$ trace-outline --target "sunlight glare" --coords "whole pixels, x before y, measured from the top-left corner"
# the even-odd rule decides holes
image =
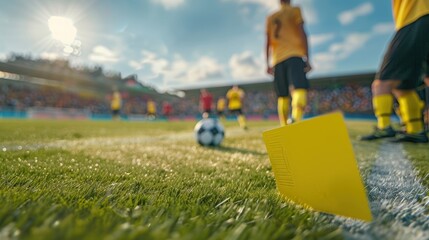
[[[49,28],[54,39],[57,40],[66,45],[71,45],[74,41],[76,36],[77,30],[72,20],[64,17],[57,16],[53,16],[49,18],[48,23]]]

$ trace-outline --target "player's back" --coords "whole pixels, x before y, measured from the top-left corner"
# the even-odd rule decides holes
[[[220,111],[224,111],[226,103],[225,104],[225,100],[224,98],[220,98],[217,102],[217,110]]]
[[[212,105],[213,99],[212,95],[210,93],[206,93],[201,95],[200,100],[204,110],[210,110]]]
[[[396,29],[398,30],[407,25],[415,21],[421,17],[429,14],[429,0],[393,0],[393,14],[394,16]]]
[[[150,100],[150,101],[147,102],[147,109],[148,113],[152,114],[156,113],[156,107],[155,102]]]
[[[301,57],[305,56],[305,49],[304,42],[300,33],[301,29],[301,25],[303,21],[300,8],[292,6],[288,4],[283,4],[280,10],[274,13],[267,18],[267,34],[269,35],[270,43],[273,49],[273,56],[274,64],[276,64],[291,57]]]
[[[241,101],[241,100],[243,96],[243,91],[240,89],[231,89],[227,92],[228,104],[228,108],[231,109],[240,109],[242,104]]]
[[[113,97],[111,103],[111,109],[116,110],[120,109],[121,105],[121,98],[120,93],[116,92],[113,95]]]

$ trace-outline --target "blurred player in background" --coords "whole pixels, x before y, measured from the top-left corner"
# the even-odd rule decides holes
[[[304,27],[304,21],[299,7],[291,6],[290,0],[280,0],[281,5],[281,9],[266,18],[266,51],[267,73],[274,75],[274,86],[278,99],[278,113],[281,126],[285,126],[288,121],[290,98],[290,87],[292,91],[292,118],[290,122],[295,122],[300,121],[303,117],[305,108],[307,104],[307,91],[309,84],[306,74],[311,70],[311,66],[309,62],[309,56],[307,36]]]
[[[422,114],[422,110],[419,97],[416,91],[417,84],[423,71],[422,66],[427,63],[429,55],[429,0],[393,0],[392,4],[396,30],[395,35],[386,52],[380,69],[372,85],[373,101],[374,112],[377,118],[377,126],[375,130],[372,134],[361,137],[361,140],[374,140],[382,138],[397,137],[392,142],[402,142],[425,143],[429,142],[427,135],[423,128]],[[399,103],[399,109],[402,120],[406,128],[406,132],[399,134],[392,128],[390,120],[393,106],[393,94]],[[429,74],[426,72],[426,81],[429,77]]]
[[[170,116],[172,112],[172,106],[169,102],[165,101],[163,104],[163,113],[164,117],[168,119]]]
[[[115,120],[120,120],[120,111],[122,103],[121,95],[117,89],[114,89],[111,101],[111,105],[112,119]]]
[[[241,89],[236,85],[235,85],[227,92],[226,96],[228,100],[228,108],[229,112],[237,116],[238,124],[239,122],[240,127],[246,130],[247,130],[247,126],[246,119],[243,113],[242,108],[242,102],[245,95],[244,91]]]
[[[152,119],[156,118],[157,111],[156,108],[156,103],[151,99],[150,98],[147,102],[147,113],[148,117]]]
[[[212,112],[213,98],[212,94],[210,93],[205,89],[201,89],[200,94],[200,109],[202,113],[202,117],[204,118],[208,118]]]
[[[221,119],[225,119],[225,115],[226,101],[224,97],[219,97],[218,101],[217,99],[217,104],[216,108],[217,112],[217,116]]]

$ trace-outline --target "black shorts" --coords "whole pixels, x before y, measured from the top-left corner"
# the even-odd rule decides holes
[[[231,114],[235,114],[242,115],[243,113],[241,108],[239,109],[231,109],[229,110]]]
[[[119,115],[120,111],[121,110],[112,110],[112,115],[115,116]]]
[[[426,68],[425,77],[429,78],[429,55],[428,55],[426,61],[426,65],[425,63],[426,67],[425,65]]]
[[[429,53],[429,15],[425,15],[413,23],[410,24],[397,31],[386,51],[382,64],[376,78],[382,80],[400,80],[401,82],[397,89],[407,90],[416,88],[423,72],[422,71],[423,64],[428,61]]]
[[[224,115],[224,111],[222,111],[218,110],[217,113],[217,115],[222,116]]]
[[[275,65],[274,70],[274,88],[278,97],[287,97],[290,95],[289,90],[289,86],[292,85],[296,89],[309,89],[309,82],[306,76],[304,69],[306,66],[306,64],[301,57],[293,57],[286,60]]]

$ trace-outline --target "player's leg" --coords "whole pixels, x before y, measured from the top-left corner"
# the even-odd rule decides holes
[[[400,84],[400,80],[385,80],[377,79],[373,82],[372,87],[373,98],[372,100],[374,113],[377,118],[377,129],[383,132],[385,129],[386,137],[392,137],[393,130],[391,128],[391,118],[393,107],[393,101],[394,101],[392,93],[393,89]]]
[[[414,68],[409,69],[411,79],[416,79],[413,81],[404,82],[398,89],[394,91],[400,105],[400,110],[403,116],[403,119],[406,125],[406,134],[400,135],[397,141],[402,142],[429,142],[429,140],[424,130],[423,116],[422,111],[422,102],[415,90],[418,82],[417,79],[421,78],[422,68],[422,63],[428,62],[427,57],[429,54],[429,36],[427,33],[429,30],[429,15],[426,15],[409,26],[410,31],[407,35],[407,40],[411,40],[413,48],[408,52],[412,56],[410,62],[414,62]]]
[[[277,97],[278,104],[277,105],[278,113],[280,124],[281,126],[285,126],[287,123],[289,112],[290,99],[289,94],[289,83],[287,77],[287,69],[285,65],[285,62],[281,62],[275,66],[274,75],[274,87]]]
[[[290,98],[288,97],[283,97],[279,96],[277,101],[278,101],[277,107],[278,109],[278,114],[281,127],[287,125],[289,113]]]
[[[309,83],[305,73],[304,69],[306,65],[302,58],[296,57],[292,57],[294,58],[289,59],[288,66],[288,78],[292,80],[293,87],[292,98],[292,118],[294,122],[301,121],[303,117],[307,103],[307,92],[309,87]]]
[[[247,121],[245,116],[242,111],[242,109],[238,109],[237,112],[238,116],[237,117],[238,122],[240,127],[246,130],[247,130],[248,126],[247,128]]]
[[[372,84],[372,101],[374,114],[377,119],[377,125],[375,131],[371,134],[361,137],[361,140],[373,140],[390,137],[394,137],[396,134],[391,125],[390,119],[392,114],[393,106],[393,99],[392,90],[401,84],[401,79],[404,79],[403,72],[396,70],[404,67],[402,59],[407,56],[399,43],[404,40],[405,36],[402,29],[396,33],[389,46],[386,52],[380,69],[375,79]]]
[[[398,136],[394,142],[428,142],[428,138],[423,131],[423,126],[421,106],[421,102],[416,90],[422,71],[422,66],[429,52],[429,37],[427,33],[429,30],[429,15],[422,18],[398,31],[391,45],[389,61],[383,65],[386,67],[381,72],[380,79],[396,79],[400,80],[400,84],[394,86],[392,91],[398,101],[402,119],[406,127],[406,133]]]

